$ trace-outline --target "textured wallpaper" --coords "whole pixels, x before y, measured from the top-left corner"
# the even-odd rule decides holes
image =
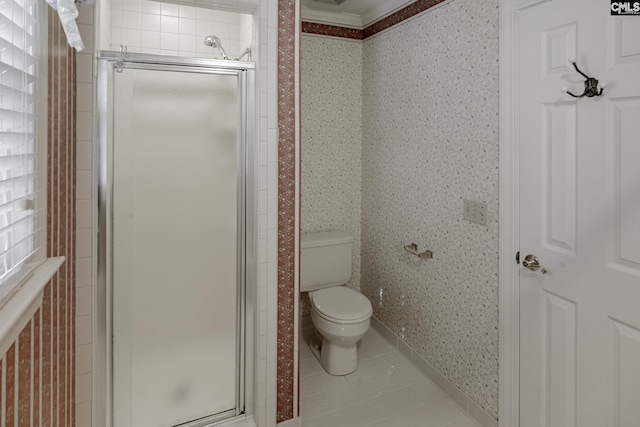
[[[455,0],[364,41],[363,52],[362,218],[362,292],[371,299],[377,317],[400,336],[461,390],[493,416],[497,416],[498,386],[498,1]],[[485,202],[488,206],[489,227],[462,220],[463,197]],[[412,242],[433,250],[435,259],[424,261],[403,251],[403,246]],[[331,159],[342,159],[342,155],[333,155]]]
[[[362,111],[362,42],[343,39],[335,39],[304,34],[302,38],[301,75],[302,96],[301,167],[301,227],[303,233],[333,230],[345,230],[354,235],[354,251],[351,282],[347,286],[360,290],[360,248]]]

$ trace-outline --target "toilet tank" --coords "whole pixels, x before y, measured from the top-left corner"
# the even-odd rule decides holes
[[[326,232],[309,233],[301,235],[301,260],[300,269],[301,291],[304,292],[317,290],[346,284],[350,280],[352,256],[353,236],[345,231],[328,231]]]

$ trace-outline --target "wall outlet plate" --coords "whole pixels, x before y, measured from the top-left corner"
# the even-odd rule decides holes
[[[467,199],[463,199],[463,219],[486,226],[488,226],[487,213],[487,207],[486,203],[482,202],[475,201]]]

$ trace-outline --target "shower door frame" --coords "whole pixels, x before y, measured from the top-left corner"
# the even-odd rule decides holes
[[[120,69],[136,69],[208,74],[236,75],[238,79],[238,91],[240,122],[238,133],[239,162],[237,176],[238,192],[238,234],[237,311],[236,404],[235,409],[180,425],[182,427],[201,427],[236,417],[251,415],[253,404],[253,374],[254,306],[257,271],[256,261],[258,248],[256,244],[257,216],[257,177],[255,155],[255,63],[249,62],[130,53],[103,51],[98,52],[97,105],[98,116],[97,137],[98,146],[97,167],[97,194],[98,198],[97,215],[97,284],[94,299],[94,345],[93,424],[112,427],[113,423],[113,365],[112,314],[113,307],[112,258],[112,219],[113,163],[114,113],[115,73]]]

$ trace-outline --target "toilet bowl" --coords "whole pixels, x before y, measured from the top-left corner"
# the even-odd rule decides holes
[[[321,365],[330,375],[346,375],[355,371],[358,365],[357,344],[370,327],[370,318],[372,314],[372,307],[370,301],[365,297],[357,292],[345,287],[338,287],[310,292],[311,314],[312,323],[322,338],[319,348],[312,340],[311,349],[318,359]]]
[[[301,292],[309,292],[311,320],[320,338],[312,338],[309,343],[312,352],[326,371],[333,375],[346,375],[356,370],[358,365],[357,344],[370,327],[370,318],[373,312],[370,301],[363,295],[344,286],[351,278],[351,264],[353,237],[348,233],[341,231],[333,231],[307,234],[303,235],[301,241]]]

